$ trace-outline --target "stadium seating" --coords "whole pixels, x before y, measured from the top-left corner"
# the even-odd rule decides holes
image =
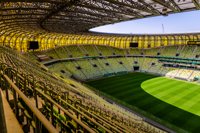
[[[135,66],[139,66],[140,71],[152,73],[161,75],[165,75],[171,71],[176,70],[176,68],[172,67],[164,67],[163,62],[159,61],[163,58],[163,59],[176,57],[180,60],[192,59],[196,58],[197,52],[199,48],[196,46],[171,46],[163,47],[148,49],[134,49],[136,48],[128,49],[119,49],[107,46],[101,45],[91,45],[73,46],[69,45],[71,46],[66,46],[60,47],[44,52],[46,54],[56,59],[64,59],[71,58],[76,59],[61,63],[63,68],[65,68],[66,72],[69,75],[66,77],[72,77],[79,80],[88,80],[105,76],[110,76],[125,72],[129,72],[134,71],[133,68]],[[59,72],[59,65],[55,64],[47,67],[54,72]],[[73,57],[65,56],[69,51],[65,49],[70,49],[70,55],[73,55]],[[62,72],[60,75],[61,77],[65,77]],[[186,54],[189,50],[192,54]],[[77,49],[79,50],[78,53],[80,54],[77,54]],[[78,66],[82,69],[77,69]]]
[[[200,76],[200,72],[195,70],[180,69],[175,69],[177,70],[170,71],[167,73],[166,74],[167,77],[181,79],[191,81],[193,81],[195,77],[199,77]]]
[[[1,55],[1,70],[3,74],[8,76],[8,79],[12,79],[12,81],[18,89],[24,93],[25,95],[35,107],[39,109],[45,118],[50,121],[57,131],[62,132],[68,131],[75,132],[86,132],[84,131],[93,132],[130,132],[134,131],[143,132],[162,132],[161,130],[154,127],[145,122],[142,118],[130,112],[125,111],[125,109],[115,105],[107,102],[93,92],[88,89],[72,79],[66,78],[62,80],[58,77],[54,76],[45,69],[39,64],[34,61],[30,61],[29,59],[22,55],[8,48],[0,47]],[[38,123],[34,119],[33,113],[24,101],[24,99],[20,99],[16,100],[19,101],[17,105],[14,102],[14,107],[15,111],[18,107],[20,114],[16,113],[17,116],[21,116],[21,123],[25,123],[23,122],[26,121],[26,123],[23,127],[24,131],[37,130]],[[5,90],[9,90],[6,86],[2,86]],[[117,63],[112,59],[111,64]],[[124,67],[120,67],[119,70],[124,70]],[[75,66],[72,62],[70,66],[71,67]],[[6,84],[6,79],[1,78]]]

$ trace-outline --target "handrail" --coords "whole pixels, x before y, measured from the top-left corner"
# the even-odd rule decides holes
[[[75,121],[85,129],[89,132],[92,133],[94,133],[94,131],[86,125],[80,121],[75,117],[66,111],[65,109],[55,102],[54,101],[39,90],[37,89],[36,84],[34,90],[38,92],[36,93],[41,93],[45,98],[56,106],[64,112]],[[5,77],[8,82],[10,80],[9,84],[11,84],[12,88],[14,86],[16,86],[17,87],[8,76],[4,74],[3,76]],[[16,76],[21,77],[22,79],[21,75],[17,74]],[[22,93],[20,90],[20,89],[18,90]],[[37,82],[34,83],[37,84]],[[39,82],[42,83],[44,82]],[[26,97],[24,94],[23,95]],[[20,94],[19,96],[21,97]],[[28,105],[26,102],[25,103]],[[35,114],[34,111],[33,113]],[[5,70],[7,70],[6,68]],[[13,86],[12,85],[13,83]],[[37,101],[36,102],[37,104]]]
[[[86,124],[80,123],[81,122],[70,114],[71,113],[66,112],[65,108],[60,105],[53,100],[43,92],[36,87],[35,90],[39,93],[41,94],[47,99],[60,109],[64,112],[69,116],[74,119],[77,123],[84,127],[84,128],[90,132],[92,132],[92,130],[85,125]],[[90,115],[94,118],[92,119],[86,115],[86,114],[82,112],[79,110],[78,110],[74,107],[62,99],[59,100],[63,101],[61,102],[67,104],[69,107],[77,111],[77,112],[93,122],[100,127],[104,129],[108,132],[110,132],[109,129],[108,129],[105,127],[104,127],[96,121],[97,119],[102,122],[103,122],[102,119],[98,118],[96,118],[98,117],[92,114]],[[122,132],[118,130],[120,129],[118,129],[111,124],[107,123],[104,124],[107,125],[109,127],[110,127],[115,130],[119,132]],[[84,110],[85,113],[86,111],[82,108],[82,111]]]
[[[39,89],[35,88],[36,89],[38,93],[42,94],[46,99],[52,103],[66,114],[70,117],[76,122],[86,129],[88,132],[93,133],[94,133],[94,131],[86,125],[80,121],[79,122],[78,118],[75,117],[68,112],[65,110],[67,109],[65,109],[60,105],[53,100],[48,96],[41,91]]]
[[[3,76],[11,86],[18,94],[30,109],[37,118],[45,127],[50,133],[58,133],[58,132],[53,126],[45,117],[30,101],[19,89],[11,80],[8,76],[3,74]]]
[[[3,106],[2,93],[1,88],[0,91],[0,125],[1,133],[7,133],[6,125],[4,111]]]

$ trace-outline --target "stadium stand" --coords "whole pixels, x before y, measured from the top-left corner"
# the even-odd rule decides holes
[[[161,75],[164,75],[175,69],[183,68],[188,69],[193,67],[186,64],[194,64],[193,68],[195,68],[195,64],[198,64],[199,59],[195,57],[196,53],[189,55],[186,53],[190,50],[191,51],[197,49],[197,46],[173,46],[157,48],[137,50],[136,54],[131,54],[133,55],[127,54],[127,49],[119,49],[107,46],[95,46],[98,50],[95,55],[95,52],[91,50],[94,46],[87,46],[87,49],[92,51],[87,51],[87,53],[94,53],[90,56],[85,56],[84,54],[77,56],[73,58],[63,58],[67,51],[60,51],[60,49],[68,49],[67,46],[63,46],[63,48],[59,47],[58,49],[55,48],[51,50],[43,52],[47,55],[52,56],[58,60],[63,61],[63,66],[69,74],[67,75],[73,75],[76,79],[83,80],[98,78],[105,76],[110,76],[125,72],[129,72],[134,71],[134,66],[138,66],[141,72],[146,72],[153,73]],[[58,67],[52,67],[54,64],[52,66],[47,62],[43,62],[45,65],[46,63],[50,70],[55,71],[54,68],[57,70],[60,64],[58,62]],[[107,54],[103,55],[98,55],[98,52],[105,53],[107,48]],[[177,51],[181,50],[180,55],[176,57]],[[177,63],[177,66],[170,65],[170,63]],[[81,69],[77,69],[77,66],[80,66]],[[75,48],[80,46],[73,46],[75,50]],[[118,53],[117,55],[113,55],[113,53]],[[195,77],[189,77],[193,80]],[[75,53],[71,52],[72,55],[75,55]],[[100,51],[102,48],[104,52]],[[113,51],[110,54],[109,51]],[[181,75],[180,71],[179,74],[176,75]],[[56,71],[61,71],[60,69]],[[51,52],[54,51],[54,54]],[[140,54],[143,53],[143,55]],[[175,77],[177,76],[172,76]]]
[[[140,117],[129,112],[124,112],[124,109],[118,107],[105,101],[83,86],[75,81],[66,78],[64,82],[47,72],[38,64],[34,62],[30,61],[25,57],[12,50],[9,48],[1,47],[1,70],[2,74],[1,79],[5,84],[0,86],[6,91],[5,93],[10,104],[13,108],[15,110],[15,114],[23,126],[23,131],[35,131],[40,130],[59,131],[64,132],[67,130],[83,132],[85,131],[94,132],[111,132],[123,132],[125,131],[130,132],[134,131],[149,132],[160,132],[162,131],[148,124]],[[16,92],[12,94],[10,89],[13,88]],[[51,122],[52,126],[48,126],[50,123],[47,123],[48,119]],[[6,84],[11,84],[11,88],[7,88],[8,86]],[[25,120],[27,124],[23,124]],[[43,118],[42,121],[39,116]],[[54,128],[59,127],[61,128]]]
[[[2,112],[2,96],[6,96],[5,97],[16,118],[12,124],[16,123],[18,129],[21,124],[19,131],[40,133],[41,132],[50,132],[54,133],[58,132],[83,133],[87,132],[114,133],[153,133],[174,132],[169,129],[159,124],[125,108],[119,105],[90,89],[82,83],[84,81],[124,74],[135,71],[149,73],[192,81],[196,80],[200,81],[199,66],[199,45],[200,33],[148,35],[118,34],[105,34],[90,32],[89,29],[106,24],[111,24],[125,20],[145,18],[146,17],[162,15],[166,16],[168,14],[199,9],[200,5],[197,0],[183,1],[172,0],[168,1],[154,0],[143,0],[137,1],[125,0],[121,1],[107,0],[27,0],[25,1],[1,0],[0,7],[0,85],[1,92],[0,99],[0,122],[1,132],[6,133],[2,118],[5,117]],[[136,48],[129,47],[131,43],[139,44]]]

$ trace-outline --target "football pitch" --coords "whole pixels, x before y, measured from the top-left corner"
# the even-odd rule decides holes
[[[178,80],[161,77],[156,77],[158,76],[142,73],[129,73],[129,74],[112,77],[87,82],[87,84],[91,86],[97,90],[103,95],[145,116],[166,126],[178,132],[182,132],[187,131],[185,132],[200,133],[200,85],[190,83]]]

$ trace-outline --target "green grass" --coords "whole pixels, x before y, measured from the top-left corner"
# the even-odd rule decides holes
[[[111,77],[93,81],[87,82],[87,84],[95,88],[107,97],[118,102],[119,103],[124,105],[135,111],[168,127],[178,132],[183,132],[183,130],[194,133],[198,133],[200,130],[200,117],[198,116],[200,111],[200,105],[198,105],[200,100],[200,86],[192,84],[177,80],[169,79],[161,77],[157,78],[158,76],[141,73],[129,73],[131,74],[122,75],[114,77]]]
[[[163,77],[158,77],[160,78],[154,78],[146,81],[142,83],[141,87],[148,93],[157,98],[163,101],[175,106],[184,110],[192,113],[196,115],[200,116],[200,85],[194,84],[195,83],[190,83],[178,80],[171,79]]]

